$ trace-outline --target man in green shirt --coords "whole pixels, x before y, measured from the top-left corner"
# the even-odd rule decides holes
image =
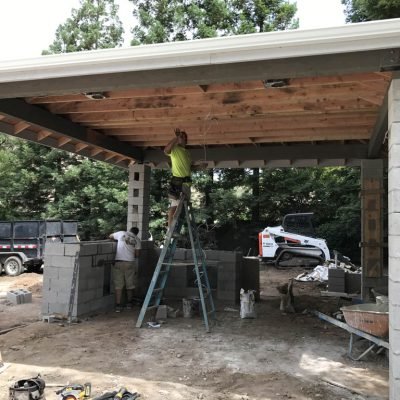
[[[192,168],[192,162],[190,154],[186,148],[187,140],[187,133],[176,128],[175,133],[175,137],[164,147],[164,153],[171,158],[171,162],[172,166],[171,169],[173,177],[172,177],[168,194],[170,201],[170,206],[168,210],[168,227],[171,226],[175,211],[179,202],[180,194],[184,193],[188,200],[190,200],[191,172]]]

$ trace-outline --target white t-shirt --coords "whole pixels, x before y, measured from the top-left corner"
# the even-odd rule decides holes
[[[137,236],[130,232],[123,231],[119,231],[112,234],[113,238],[117,241],[117,247],[115,259],[117,261],[135,261],[135,250],[141,249],[141,241]]]

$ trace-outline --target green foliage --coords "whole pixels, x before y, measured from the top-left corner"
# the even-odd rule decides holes
[[[242,0],[200,0],[194,1],[174,0],[170,1],[162,0],[130,0],[134,5],[134,17],[138,19],[139,23],[132,31],[133,35],[132,45],[169,42],[203,38],[260,32],[297,28],[299,22],[293,18],[297,10],[296,5],[283,0],[246,1]]]
[[[1,145],[0,152],[0,173],[2,177],[2,185],[0,189],[0,219],[75,219],[79,221],[79,232],[82,239],[103,239],[115,230],[126,227],[127,192],[127,172],[104,163],[90,160],[83,157],[5,136],[0,136]],[[118,6],[115,5],[114,0],[81,0],[81,8],[72,10],[72,15],[64,24],[59,26],[56,32],[56,39],[45,54],[97,49],[115,47],[122,43],[122,25],[117,15]]]
[[[51,218],[72,219],[80,221],[79,232],[82,239],[106,239],[111,232],[126,228],[127,193],[128,171],[116,168],[105,163],[82,158],[76,158],[75,162],[65,167],[61,173],[56,173],[53,178],[56,196],[54,201],[47,203],[47,216]]]
[[[79,232],[83,240],[105,238],[111,233],[118,228],[126,227],[127,191],[128,172],[103,163],[42,146],[1,135],[0,164],[0,171],[3,183],[0,189],[0,219],[72,219],[80,221]]]
[[[346,22],[358,22],[376,20],[395,18],[400,18],[400,0],[342,0],[342,4],[346,6],[345,13],[347,17]]]
[[[72,16],[68,18],[64,24],[59,25],[56,31],[56,38],[50,46],[48,50],[43,50],[42,55],[61,53],[76,52],[84,50],[90,50],[119,47],[123,41],[122,37],[124,30],[121,22],[117,14],[119,7],[115,4],[114,0],[80,0],[80,9],[72,9]]]

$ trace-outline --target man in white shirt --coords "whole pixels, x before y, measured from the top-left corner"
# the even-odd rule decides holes
[[[137,287],[138,271],[137,260],[141,247],[141,242],[138,237],[139,229],[136,227],[132,227],[129,232],[125,231],[119,231],[110,235],[110,239],[117,240],[117,247],[113,275],[114,281],[116,306],[115,311],[120,313],[122,310],[121,303],[122,291],[125,285],[127,292],[127,309],[132,309],[133,290]]]

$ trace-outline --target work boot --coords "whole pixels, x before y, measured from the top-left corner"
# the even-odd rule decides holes
[[[118,304],[115,306],[115,312],[118,313],[122,312],[123,310],[122,306]]]
[[[132,302],[128,302],[126,305],[126,309],[128,310],[132,310],[133,306]]]

